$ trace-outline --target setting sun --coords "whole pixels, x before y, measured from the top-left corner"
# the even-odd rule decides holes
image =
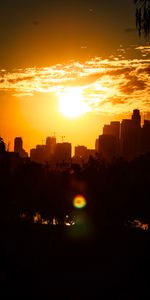
[[[59,111],[65,116],[69,118],[75,118],[80,116],[84,114],[89,111],[91,110],[85,102],[83,98],[81,89],[77,88],[69,88],[65,90],[64,91],[64,92],[60,94],[59,95]]]

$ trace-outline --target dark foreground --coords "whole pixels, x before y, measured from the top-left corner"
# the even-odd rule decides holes
[[[116,229],[109,229],[90,238],[78,235],[78,228],[75,226],[64,228],[55,226],[51,228],[45,225],[31,224],[24,224],[20,223],[9,226],[1,226],[0,233],[0,299],[10,299],[15,298],[19,299],[32,297],[32,299],[40,298],[43,299],[85,299],[89,297],[91,299],[135,299],[138,297],[142,299],[150,299],[150,232],[124,228]]]

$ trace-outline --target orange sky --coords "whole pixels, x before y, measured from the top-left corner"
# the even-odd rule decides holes
[[[74,61],[64,64],[57,64],[49,67],[39,68],[38,67],[17,69],[11,72],[4,70],[0,70],[1,108],[1,124],[0,133],[7,143],[10,141],[10,149],[13,149],[13,138],[16,136],[22,136],[24,140],[24,146],[27,151],[36,145],[44,142],[47,136],[53,135],[55,133],[58,141],[61,141],[61,136],[65,136],[64,140],[73,143],[73,146],[79,144],[84,144],[94,149],[96,137],[102,132],[102,126],[106,123],[112,120],[120,120],[125,117],[130,117],[133,109],[137,108],[141,110],[142,114],[149,114],[150,103],[149,99],[150,85],[149,77],[150,73],[150,59],[149,57],[150,49],[149,45],[143,47],[132,46],[132,52],[134,51],[138,58],[130,59],[125,59],[127,51],[129,54],[130,49],[126,49],[121,46],[118,50],[118,56],[112,56],[107,59],[96,57],[84,62]],[[87,111],[74,118],[66,117],[65,113],[68,107],[64,107],[64,112],[60,111],[60,104],[61,98],[67,96],[72,101],[72,105],[78,101],[78,95],[75,90],[79,90],[82,103],[88,107]],[[81,110],[80,103],[78,109]]]
[[[70,141],[73,145],[84,144],[90,148],[94,148],[96,137],[101,134],[103,125],[113,120],[120,120],[125,117],[130,117],[133,109],[138,108],[149,117],[150,105],[149,95],[150,91],[150,47],[143,38],[139,39],[135,26],[135,7],[132,0],[115,0],[111,1],[95,0],[57,0],[53,1],[45,0],[6,0],[1,3],[0,17],[0,133],[7,145],[10,140],[10,149],[13,150],[13,141],[15,136],[22,136],[24,141],[24,148],[28,151],[36,145],[44,142],[47,137],[56,133],[57,140],[61,142],[61,136],[65,136],[64,141]],[[77,118],[68,118],[68,114],[73,115],[76,111]],[[78,96],[76,93],[76,89],[80,91]],[[78,116],[78,110],[83,112]]]

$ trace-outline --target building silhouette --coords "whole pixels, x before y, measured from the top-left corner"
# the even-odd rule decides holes
[[[45,145],[37,145],[35,149],[34,148],[30,150],[30,157],[31,161],[33,161],[37,163],[44,164],[46,161],[46,154]]]
[[[150,121],[148,120],[144,120],[144,122],[141,135],[141,152],[142,154],[146,154],[146,153],[150,152]]]
[[[14,142],[14,152],[16,153],[20,153],[22,151],[23,147],[23,141],[21,137],[15,137]]]
[[[99,139],[98,137],[95,141],[95,151],[98,155],[99,151]]]
[[[54,164],[60,164],[64,162],[70,162],[71,160],[71,143],[64,142],[62,143],[56,143],[56,138],[54,137],[47,137],[46,140],[46,144],[44,145],[37,145],[36,148],[31,149],[30,152],[30,160],[41,164],[49,163]]]
[[[121,138],[120,142],[121,146],[121,154],[120,152],[121,156],[122,156],[126,159],[132,159],[132,139],[133,135],[132,130],[132,120],[128,119],[123,119],[121,123]]]
[[[118,121],[113,121],[108,125],[104,125],[103,130],[103,134],[106,135],[112,135],[116,137],[116,140],[119,140],[120,136],[120,122]]]
[[[14,142],[14,152],[19,154],[19,156],[23,158],[27,158],[28,157],[28,153],[23,149],[23,141],[21,137],[15,137]]]
[[[90,157],[90,156],[95,157],[96,152],[95,149],[89,149],[85,146],[83,145],[79,145],[75,147],[75,154],[73,160],[74,162],[79,164],[82,165],[83,163],[87,163]]]
[[[53,161],[56,163],[65,163],[63,162],[67,163],[71,162],[71,143],[65,142],[61,143],[57,143],[55,149],[54,158],[53,156]]]
[[[116,137],[114,135],[108,134],[104,134],[99,136],[99,155],[104,159],[109,162],[110,162],[117,157],[117,146]]]
[[[75,147],[75,158],[80,159],[84,159],[87,154],[87,147],[82,145],[79,145]]]
[[[122,121],[121,126],[121,154],[125,159],[130,160],[134,159],[134,158],[139,156],[141,153],[141,133],[142,135],[141,127],[141,120],[140,111],[137,109],[136,108],[133,112],[132,117],[131,119],[126,119]]]
[[[134,109],[132,114],[131,119],[123,119],[121,123],[117,121],[114,121],[109,124],[104,125],[103,130],[103,134],[99,136],[99,138],[96,143],[96,150],[100,156],[104,157],[107,161],[111,161],[115,156],[116,158],[120,156],[129,161],[143,154],[150,152],[150,121],[144,120],[143,128],[141,125],[141,117],[139,109]]]
[[[123,157],[124,159],[129,161],[143,154],[150,152],[150,121],[145,119],[142,127],[141,124],[141,117],[139,109],[134,109],[130,119],[123,119],[121,122],[117,121],[111,121],[110,124],[105,124],[103,128],[103,133],[96,140],[95,145],[95,149],[89,149],[83,145],[79,145],[75,147],[75,154],[72,159],[71,152],[71,143],[63,142],[63,136],[61,143],[56,143],[56,136],[48,136],[46,139],[45,144],[40,145],[36,145],[36,147],[30,150],[30,160],[38,163],[43,164],[48,163],[49,167],[51,165],[56,166],[56,164],[60,164],[73,162],[77,163],[81,165],[88,162],[90,156],[103,158],[107,161],[110,162],[119,157]],[[15,156],[11,155],[15,161],[17,157],[22,158],[27,158],[27,152],[23,148],[23,141],[21,137],[16,137],[14,140],[14,152]],[[5,148],[5,145],[1,137],[0,139],[0,149],[1,157],[6,156],[1,154],[7,152]]]
[[[46,140],[45,150],[46,160],[49,161],[51,159],[55,152],[56,146],[56,137],[47,137]]]

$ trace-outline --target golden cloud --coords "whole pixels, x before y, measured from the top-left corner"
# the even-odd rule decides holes
[[[105,60],[99,57],[96,57],[82,63],[77,61],[72,61],[67,64],[58,64],[53,66],[42,68],[32,68],[20,69],[10,72],[3,70],[0,71],[0,90],[13,92],[14,95],[19,97],[26,96],[33,96],[37,93],[52,93],[56,95],[67,88],[76,86],[81,88],[84,99],[93,111],[104,113],[122,113],[131,110],[137,106],[140,110],[146,110],[150,104],[149,96],[150,90],[150,58],[130,59],[125,59],[117,57],[112,57]],[[142,53],[150,54],[150,46],[134,47]]]

